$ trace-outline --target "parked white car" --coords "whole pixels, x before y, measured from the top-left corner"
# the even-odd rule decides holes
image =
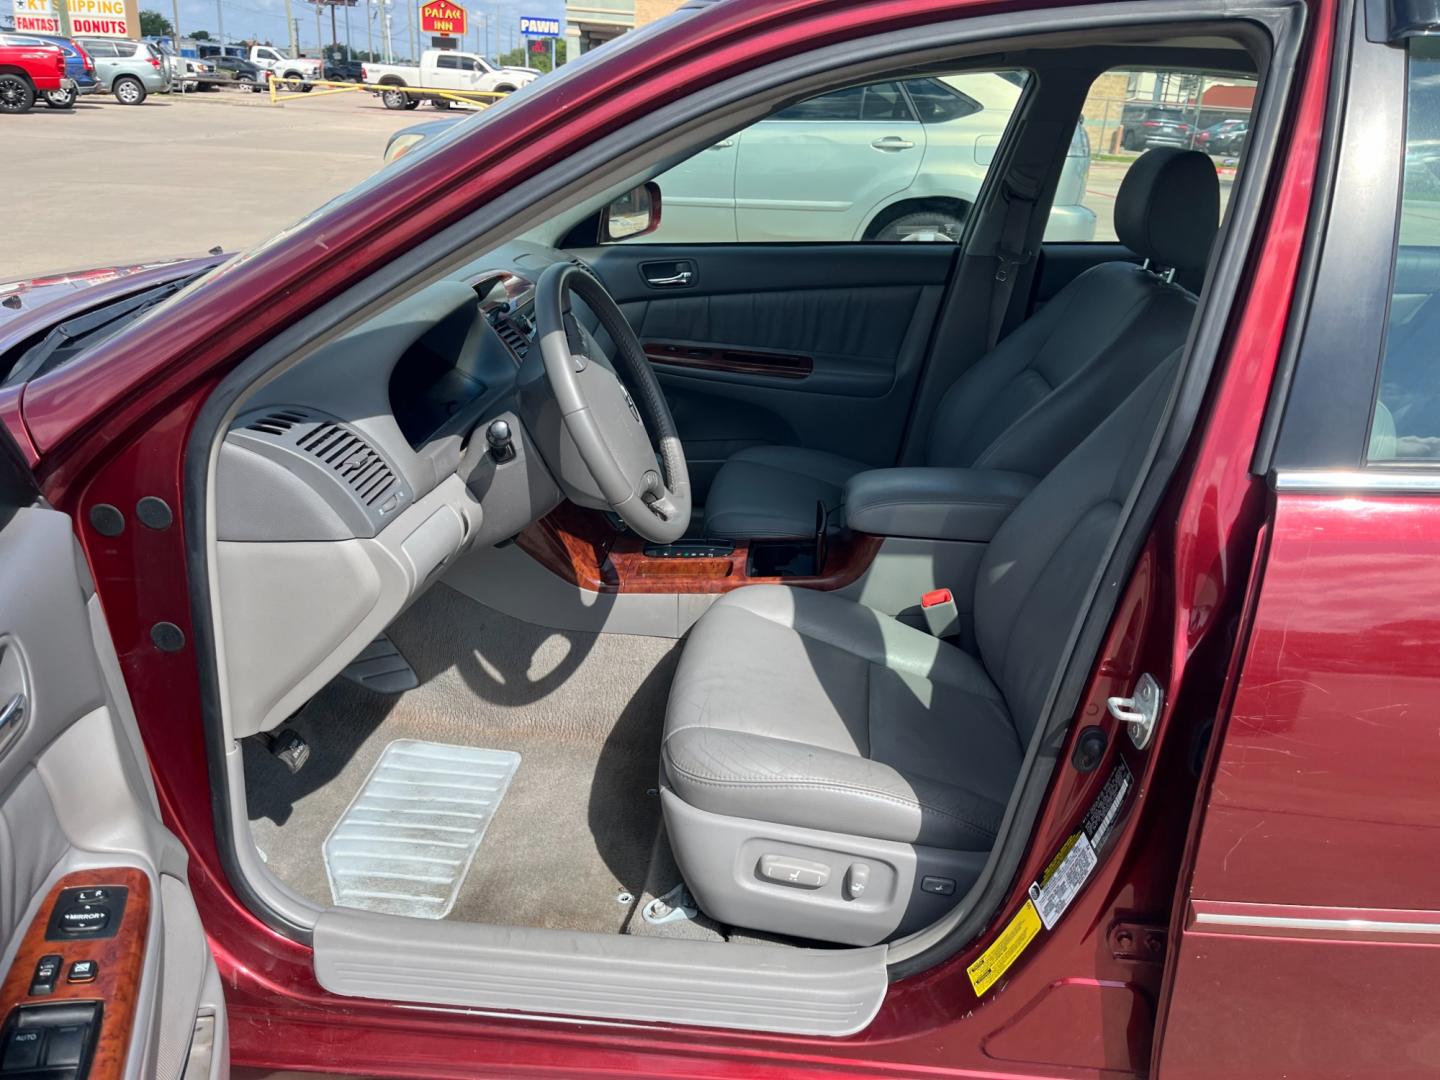
[[[660,229],[643,238],[645,243],[877,240],[958,240],[1023,87],[1000,73],[966,73],[857,86],[802,101],[695,155],[657,178],[664,196]],[[1090,159],[1088,140],[1077,127],[1046,233],[1047,240],[1091,240],[1095,230],[1095,213],[1081,205]]]
[[[380,95],[386,107],[392,109],[414,109],[426,95],[405,94],[403,87],[487,93],[505,93],[514,91],[534,80],[540,73],[534,69],[517,67],[496,68],[478,54],[446,50],[431,49],[423,51],[419,65],[363,64],[362,82],[395,88],[381,91]],[[435,95],[431,102],[440,109],[449,107],[451,100]]]

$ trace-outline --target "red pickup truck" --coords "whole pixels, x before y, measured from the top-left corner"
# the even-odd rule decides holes
[[[38,94],[64,89],[69,82],[65,75],[65,56],[58,48],[46,46],[0,46],[0,113],[26,113],[32,108]]]

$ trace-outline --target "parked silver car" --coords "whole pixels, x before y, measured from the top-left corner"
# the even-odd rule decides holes
[[[165,92],[170,86],[170,72],[164,55],[159,48],[149,42],[107,38],[80,37],[75,39],[82,44],[94,61],[98,80],[105,91],[112,93],[121,104],[138,105],[144,102],[149,93]]]

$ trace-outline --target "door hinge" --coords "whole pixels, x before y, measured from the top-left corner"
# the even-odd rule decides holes
[[[1168,931],[1165,927],[1150,923],[1130,921],[1119,921],[1111,925],[1107,937],[1110,950],[1114,959],[1126,961],[1164,963],[1167,946]]]

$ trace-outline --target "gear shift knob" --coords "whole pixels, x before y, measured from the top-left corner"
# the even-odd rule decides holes
[[[497,419],[487,427],[485,437],[491,454],[497,462],[505,462],[514,457],[513,437],[509,423],[502,419]]]

